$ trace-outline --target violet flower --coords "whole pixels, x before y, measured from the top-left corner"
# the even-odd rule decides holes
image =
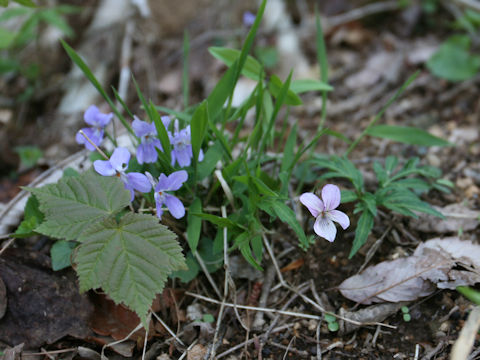
[[[126,173],[131,154],[126,148],[118,147],[114,151],[109,160],[98,160],[94,161],[93,165],[98,174],[105,176],[112,176],[114,175],[120,178],[124,183],[126,189],[130,191],[131,195],[131,202],[134,198],[134,189],[145,193],[151,191],[151,185],[147,177],[143,174],[135,172]]]
[[[139,119],[138,117],[134,116],[134,120],[132,123],[132,127],[134,131],[136,136],[140,138],[141,142],[137,149],[136,155],[139,164],[148,163],[153,163],[157,161],[158,155],[156,148],[157,148],[163,151],[160,140],[158,139],[155,124],[146,122]],[[165,127],[167,127],[169,122],[168,117],[162,117]],[[165,123],[168,118],[167,125]]]
[[[106,127],[113,117],[113,113],[104,114],[100,112],[100,111],[95,105],[91,105],[84,113],[84,119],[87,124],[92,126],[90,127],[86,127],[81,129],[85,134],[95,145],[99,146],[103,140],[104,132],[104,128]],[[95,151],[95,147],[78,131],[75,138],[78,144],[84,145],[87,149],[91,151]]]
[[[191,143],[191,130],[189,124],[186,128],[179,131],[178,128],[178,121],[175,124],[176,129],[174,134],[171,138],[171,142],[174,148],[171,153],[172,161],[171,160],[172,167],[175,163],[176,160],[181,167],[190,166],[193,155],[193,151]],[[202,161],[204,157],[203,151],[200,149],[198,161]]]
[[[252,26],[256,18],[256,15],[249,11],[245,11],[243,14],[243,23],[244,25],[249,27]]]
[[[161,219],[163,212],[162,206],[165,204],[172,216],[178,219],[183,217],[185,214],[185,209],[183,203],[175,196],[167,192],[178,190],[188,178],[188,174],[185,170],[181,170],[172,173],[168,176],[162,173],[159,178],[157,183],[148,172],[146,173],[155,190],[154,195],[156,205],[157,217]]]
[[[337,222],[345,230],[350,224],[348,216],[344,213],[335,209],[339,206],[341,197],[339,188],[336,185],[328,184],[322,188],[322,200],[312,193],[304,193],[299,198],[303,205],[307,207],[310,212],[316,219],[314,226],[315,233],[320,236],[333,243],[337,231],[333,221]]]

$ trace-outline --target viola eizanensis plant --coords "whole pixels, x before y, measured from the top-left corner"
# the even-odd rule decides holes
[[[136,312],[145,325],[149,309],[156,294],[161,292],[169,275],[186,282],[194,278],[200,270],[195,255],[205,260],[209,272],[222,267],[225,227],[229,252],[238,250],[252,266],[261,269],[263,250],[262,235],[273,232],[281,221],[291,228],[302,249],[307,249],[314,241],[315,235],[307,236],[293,209],[303,209],[293,203],[300,201],[315,218],[313,229],[317,235],[331,242],[336,238],[336,223],[350,232],[350,216],[337,209],[341,202],[355,202],[354,210],[355,236],[351,256],[363,245],[372,229],[378,206],[410,217],[422,212],[442,216],[419,198],[421,193],[431,189],[448,190],[437,169],[419,165],[419,159],[412,159],[400,166],[396,157],[388,157],[383,165],[375,162],[373,169],[378,179],[377,190],[365,189],[362,174],[347,157],[366,134],[421,145],[449,145],[445,141],[416,128],[375,125],[385,109],[378,115],[354,142],[324,127],[326,112],[324,107],[318,131],[311,139],[298,144],[296,124],[289,128],[288,112],[280,109],[302,105],[300,94],[309,91],[320,92],[325,105],[328,92],[333,90],[327,83],[326,58],[321,27],[317,15],[317,49],[323,81],[308,79],[292,80],[292,74],[284,81],[271,73],[267,78],[263,65],[249,54],[265,8],[263,0],[241,49],[210,48],[211,54],[229,67],[207,98],[199,104],[188,106],[188,35],[184,43],[184,111],[177,111],[156,105],[146,99],[133,79],[144,113],[134,116],[114,87],[111,96],[104,90],[85,63],[67,43],[62,43],[68,55],[97,89],[111,108],[112,113],[103,113],[93,105],[85,110],[84,119],[87,125],[76,134],[76,141],[90,151],[94,167],[80,174],[69,169],[57,183],[37,188],[27,188],[32,194],[25,208],[25,218],[15,235],[20,237],[39,233],[59,240],[51,248],[53,269],[58,270],[72,265],[77,272],[81,291],[101,288],[117,303],[123,303]],[[351,144],[345,155],[327,158],[311,151],[322,136],[333,135]],[[256,80],[257,85],[245,101],[236,107],[232,105],[233,92],[240,75]],[[119,147],[115,133],[107,131],[115,120],[122,124],[131,140],[132,147]],[[254,117],[253,129],[246,135],[241,131],[248,113]],[[354,188],[341,190],[331,179],[347,179]],[[395,100],[413,79],[412,77],[385,107]],[[314,192],[317,185],[324,185],[319,198]],[[229,123],[236,124],[234,132],[226,130]],[[181,247],[178,235],[187,240]],[[281,113],[284,124],[277,124]]]

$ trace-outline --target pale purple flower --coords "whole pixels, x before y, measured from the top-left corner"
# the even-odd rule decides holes
[[[256,16],[256,15],[249,11],[245,11],[243,14],[243,24],[246,26],[252,26],[255,20]]]
[[[185,170],[181,170],[172,173],[168,176],[162,173],[159,177],[158,182],[155,181],[151,175],[147,171],[147,175],[155,190],[154,195],[155,201],[156,203],[157,217],[161,219],[163,212],[163,204],[167,207],[172,216],[178,219],[181,218],[185,215],[185,209],[183,203],[175,196],[167,192],[178,190],[188,178],[188,174]]]
[[[171,154],[172,159],[171,163],[173,167],[176,160],[181,167],[190,166],[193,156],[193,152],[191,142],[191,130],[189,124],[186,128],[179,131],[178,128],[178,124],[176,121],[175,126],[176,128],[173,136],[171,136],[171,142],[174,147]],[[203,151],[200,149],[198,160],[202,161],[204,157]]]
[[[148,163],[153,163],[157,161],[158,155],[156,148],[157,148],[163,151],[160,140],[158,139],[155,124],[146,122],[141,120],[134,116],[134,120],[132,123],[132,127],[134,131],[136,136],[139,137],[141,142],[137,149],[137,153],[136,154],[139,164]]]
[[[340,190],[336,185],[328,184],[322,188],[322,199],[318,198],[314,193],[305,193],[300,196],[301,203],[307,207],[310,212],[316,219],[314,226],[315,233],[333,243],[337,231],[333,221],[337,222],[345,230],[350,224],[348,216],[344,213],[335,209],[339,206],[341,197]]]
[[[131,195],[131,202],[134,198],[134,189],[145,193],[151,191],[151,185],[147,177],[143,174],[135,172],[126,173],[131,154],[126,148],[118,147],[114,151],[109,160],[98,160],[94,161],[93,165],[95,169],[100,175],[107,176],[118,176],[124,183],[126,189],[130,191]]]
[[[86,135],[95,145],[99,146],[103,140],[104,132],[104,128],[106,127],[113,117],[113,113],[104,114],[100,112],[100,111],[95,105],[91,105],[84,113],[84,119],[87,124],[92,127],[86,127],[81,129]],[[76,135],[76,140],[78,144],[84,145],[87,149],[91,151],[95,151],[95,147],[78,131]]]

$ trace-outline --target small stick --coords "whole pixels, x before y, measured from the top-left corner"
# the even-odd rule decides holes
[[[199,263],[199,264],[208,280],[210,284],[216,293],[219,298],[223,298],[222,297],[221,293],[207,269],[205,264],[203,260],[197,251],[194,255]]]
[[[88,137],[83,131],[84,130],[79,130],[79,133],[83,136],[84,136],[87,141],[93,146],[94,146],[97,151],[107,160],[109,160],[108,156]]]
[[[317,352],[316,356],[317,360],[322,360],[322,355],[320,341],[320,335],[321,321],[319,321],[316,328],[316,352]]]
[[[480,307],[476,306],[470,313],[461,331],[458,339],[455,343],[452,349],[451,356],[451,360],[466,360],[474,344],[475,337],[480,327]]]
[[[183,346],[186,346],[168,326],[154,311],[150,308],[150,310],[155,318],[156,318],[167,331],[175,340]]]
[[[16,238],[12,238],[10,239],[9,239],[7,243],[4,245],[0,251],[0,257],[6,249],[12,244],[15,239]]]
[[[188,347],[185,351],[178,359],[178,360],[182,360],[187,356],[189,351],[197,344],[198,340],[199,339],[195,339]]]

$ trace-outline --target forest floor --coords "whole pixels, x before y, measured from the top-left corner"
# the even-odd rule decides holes
[[[473,305],[454,290],[443,290],[407,303],[412,321],[405,322],[397,304],[386,304],[378,315],[359,315],[360,307],[340,294],[337,286],[366,266],[412,254],[418,244],[433,238],[456,237],[478,243],[478,221],[480,174],[479,153],[480,75],[455,84],[433,76],[424,64],[453,31],[449,27],[454,15],[441,6],[434,15],[427,14],[419,4],[401,8],[395,0],[373,8],[364,1],[326,1],[321,7],[329,67],[329,83],[335,88],[328,98],[326,127],[354,139],[410,76],[419,69],[418,77],[383,115],[382,124],[414,126],[452,142],[450,147],[418,147],[367,137],[352,154],[352,161],[363,171],[367,189],[376,187],[372,163],[394,154],[402,161],[417,155],[422,163],[442,169],[443,177],[455,185],[450,195],[432,190],[424,199],[441,209],[454,203],[456,216],[447,227],[428,217],[419,222],[388,212],[380,213],[366,245],[350,261],[348,257],[354,235],[355,223],[345,231],[340,230],[334,243],[320,239],[306,252],[299,248],[295,234],[279,222],[278,232],[268,235],[263,274],[246,268],[239,254],[232,253],[229,274],[233,279],[228,303],[264,308],[264,312],[220,306],[224,290],[217,294],[214,285],[222,289],[226,272],[216,259],[205,259],[220,268],[208,278],[202,273],[187,284],[170,280],[152,308],[184,344],[174,339],[157,320],[151,321],[145,359],[203,359],[214,347],[217,358],[234,359],[447,359]],[[68,1],[64,2],[82,6],[83,12],[66,17],[77,35],[67,41],[84,55],[107,89],[113,84],[122,88],[122,67],[131,70],[145,94],[157,104],[179,110],[182,105],[182,32],[188,28],[191,40],[190,61],[191,104],[204,99],[226,68],[209,55],[207,47],[218,45],[238,48],[248,29],[241,22],[245,10],[256,11],[255,1],[232,5],[230,1],[188,0],[181,9],[172,9],[168,1],[150,1],[150,15],[142,17],[138,11],[111,13],[112,21],[102,28],[95,24],[106,1]],[[17,285],[20,290],[14,293],[0,286],[0,311],[6,303],[6,313],[0,320],[0,345],[19,346],[4,353],[4,358],[99,359],[102,345],[124,338],[138,325],[138,319],[126,309],[114,305],[100,293],[79,294],[73,269],[52,272],[49,260],[50,239],[39,237],[15,240],[0,256],[0,278],[9,290]],[[44,42],[18,56],[37,56],[42,71],[33,84],[21,76],[0,76],[0,202],[4,208],[29,183],[81,148],[75,143],[74,134],[82,125],[82,113],[90,103],[102,104],[101,99],[79,74],[71,72],[72,64],[57,42],[54,46],[40,34]],[[280,25],[275,22],[273,11],[267,16],[255,42],[256,53],[272,63],[268,70],[284,79],[292,67],[297,78],[320,78],[316,61],[314,1],[287,2]],[[291,108],[289,122],[299,124],[299,133],[304,139],[316,130],[321,114],[321,94],[312,93],[302,96],[303,105]],[[146,332],[138,331],[127,341],[106,349],[107,358],[141,357]],[[330,333],[319,309],[359,316],[360,327],[340,320],[340,331]],[[44,154],[33,168],[22,166],[14,148],[28,145],[38,146]],[[348,146],[338,138],[331,137],[318,143],[317,153],[342,154]],[[123,94],[128,106],[139,114],[143,113],[131,81]],[[17,99],[31,85],[34,93],[22,102]],[[278,48],[280,37],[293,37],[286,47]],[[219,328],[206,314],[216,319],[222,310],[224,318]],[[240,87],[250,91],[252,82],[242,78]],[[353,214],[347,203],[341,210]],[[348,188],[348,182],[338,182],[339,187]],[[313,233],[305,217],[305,230]],[[375,244],[375,253],[367,252]]]

